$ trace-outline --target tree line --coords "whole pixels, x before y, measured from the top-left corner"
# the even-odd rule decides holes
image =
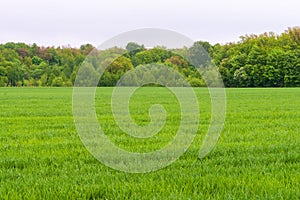
[[[209,80],[202,78],[214,72],[211,70],[212,60],[218,69],[226,87],[296,87],[300,86],[300,27],[293,27],[278,35],[272,32],[259,35],[250,35],[242,36],[238,42],[227,43],[223,45],[219,44],[211,45],[210,43],[201,41],[195,42],[192,47],[186,48],[169,50],[162,47],[155,47],[151,49],[146,49],[143,45],[132,42],[128,43],[126,48],[114,47],[103,51],[97,50],[90,44],[81,45],[80,48],[64,47],[44,47],[34,44],[30,45],[22,43],[12,43],[0,44],[0,86],[20,87],[25,86],[40,86],[45,87],[49,86],[60,87],[64,87],[73,86],[80,66],[85,67],[89,76],[92,75],[91,81],[96,80],[101,72],[102,74],[101,78],[98,82],[98,86],[114,86],[126,72],[139,66],[156,64],[157,70],[149,70],[145,72],[146,78],[154,82],[158,80],[161,82],[167,80],[158,71],[160,66],[167,66],[173,69],[186,78],[190,85],[197,87],[205,86]],[[173,86],[182,86],[182,81],[180,77],[168,78]],[[139,77],[132,76],[128,81],[128,85],[133,81],[138,81]],[[205,69],[202,73],[198,73],[197,68]],[[107,66],[103,72],[101,66]],[[190,62],[194,60],[200,62]]]

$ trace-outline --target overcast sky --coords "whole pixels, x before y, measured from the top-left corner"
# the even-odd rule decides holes
[[[99,0],[9,0],[2,0],[0,6],[0,24],[1,26],[0,43],[5,43],[9,41],[17,42],[34,43],[41,45],[65,45],[78,46],[85,43],[91,43],[96,46],[108,39],[123,32],[141,28],[159,28],[172,30],[178,32],[187,36],[194,40],[204,40],[213,43],[224,43],[238,40],[239,36],[251,33],[260,33],[272,31],[279,33],[283,32],[287,27],[300,26],[300,0],[294,0],[187,0],[107,0],[103,1]]]

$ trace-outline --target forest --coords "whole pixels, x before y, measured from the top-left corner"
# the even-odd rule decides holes
[[[201,63],[196,64],[200,66],[194,66],[180,55],[184,54],[191,58],[199,53],[200,49],[205,49],[209,56],[217,67],[220,73],[226,87],[300,87],[300,27],[287,28],[289,29],[280,34],[276,34],[272,32],[256,35],[253,34],[249,35],[241,36],[239,41],[225,44],[215,44],[213,45],[208,42],[202,41],[195,42],[192,47],[184,49],[169,50],[162,47],[155,47],[147,50],[143,45],[132,42],[128,43],[125,49],[118,47],[114,47],[103,51],[99,54],[95,53],[95,47],[90,44],[81,45],[80,48],[66,47],[46,47],[35,44],[16,43],[10,42],[4,44],[0,44],[0,87],[23,87],[27,86],[40,87],[69,87],[73,86],[79,68],[89,55],[90,65],[85,65],[91,73],[96,77],[99,72],[99,66],[107,64],[108,66],[102,75],[97,86],[114,86],[121,77],[128,71],[142,65],[150,65],[154,63],[158,66],[163,65],[168,66],[174,69],[184,76],[193,87],[204,87],[208,84],[203,78],[204,74],[199,74],[195,68],[202,67],[207,70],[203,73],[209,73],[211,63],[208,58],[201,59]],[[153,74],[148,74],[149,77],[164,78]],[[117,59],[113,59],[114,55],[121,55]]]

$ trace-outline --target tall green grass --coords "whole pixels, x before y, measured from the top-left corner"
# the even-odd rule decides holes
[[[208,93],[206,89],[196,89],[201,111],[199,115],[201,119],[197,136],[187,152],[176,162],[169,166],[158,171],[144,174],[130,174],[113,170],[99,163],[85,148],[81,142],[75,128],[72,112],[72,88],[0,88],[0,199],[300,199],[300,135],[299,131],[300,113],[300,89],[226,89],[227,95],[227,110],[225,126],[216,148],[204,159],[197,158],[202,139],[208,128],[210,117],[210,102]],[[132,97],[130,107],[133,119],[140,125],[145,125],[149,122],[148,107],[154,103],[162,103],[169,114],[165,128],[153,138],[140,140],[129,137],[118,128],[114,121],[110,108],[110,100],[112,88],[98,88],[96,98],[96,109],[99,121],[104,131],[115,144],[129,151],[147,152],[159,149],[172,139],[180,121],[180,107],[174,96],[164,88],[154,88],[147,87],[139,89]]]

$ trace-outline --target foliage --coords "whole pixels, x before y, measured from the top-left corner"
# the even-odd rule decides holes
[[[253,35],[241,37],[241,41],[237,43],[231,43],[223,46],[219,45],[214,45],[213,58],[218,67],[223,78],[224,82],[227,87],[296,87],[300,86],[300,41],[299,43],[300,28],[294,27],[296,28],[290,28],[284,33],[278,36],[273,33],[266,33],[259,35]]]
[[[101,78],[98,82],[98,86],[114,86],[122,76],[131,70],[141,65],[154,64],[163,64],[176,70],[181,74],[194,86],[205,86],[205,77],[209,74],[213,77],[217,76],[211,72],[212,60],[217,67],[226,87],[296,87],[300,86],[300,27],[293,27],[278,36],[272,32],[259,35],[250,35],[242,36],[238,43],[218,44],[212,45],[207,42],[199,41],[195,42],[191,48],[173,49],[168,50],[160,47],[155,47],[151,49],[147,49],[142,45],[130,41],[124,49],[116,47],[104,50],[97,50],[90,44],[81,45],[79,49],[68,47],[40,47],[36,44],[29,45],[22,43],[8,43],[0,45],[0,87],[7,86],[73,86],[78,70],[84,61],[90,64],[89,71],[94,73],[88,85],[92,83],[97,82],[96,77],[102,74]],[[147,72],[149,79],[154,75]],[[196,70],[202,69],[201,74]]]

